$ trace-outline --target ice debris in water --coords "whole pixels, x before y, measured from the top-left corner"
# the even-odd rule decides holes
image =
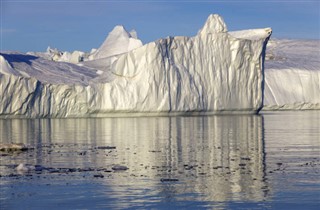
[[[128,167],[121,165],[114,165],[112,168],[112,170],[117,171],[121,171],[128,170]]]
[[[0,151],[10,152],[13,151],[25,151],[30,149],[34,149],[33,148],[22,143],[0,143]]]
[[[19,172],[27,172],[35,170],[35,167],[34,166],[21,163],[16,167],[16,170]]]

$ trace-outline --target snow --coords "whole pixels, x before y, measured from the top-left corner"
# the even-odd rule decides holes
[[[71,85],[75,84],[80,85],[88,85],[90,79],[96,77],[96,70],[82,66],[79,66],[71,63],[63,62],[57,62],[40,57],[33,56],[20,53],[5,53],[0,56],[5,59],[1,62],[1,67],[6,67],[0,69],[7,69],[6,65],[10,67],[11,66],[13,70],[9,70],[17,72],[14,75],[24,78],[32,78],[38,80],[43,83],[54,84],[66,84]],[[2,63],[6,63],[3,66]]]
[[[263,107],[263,64],[266,44],[271,33],[271,28],[252,30],[245,32],[229,34],[222,18],[217,15],[210,15],[203,27],[195,37],[168,37],[143,45],[137,37],[136,31],[127,32],[123,26],[117,26],[113,29],[100,47],[91,53],[63,53],[57,50],[49,50],[49,52],[37,54],[7,53],[1,53],[0,94],[0,114],[5,117],[19,116],[36,117],[71,117],[104,116],[127,114],[143,115],[215,113],[256,113]],[[13,70],[19,74],[13,74]]]

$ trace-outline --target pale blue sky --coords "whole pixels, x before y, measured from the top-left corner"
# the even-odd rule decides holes
[[[154,0],[144,1],[114,1],[102,0],[98,1],[56,0],[1,0],[1,50],[32,51],[45,51],[48,45],[63,50],[71,51],[75,50],[88,51],[92,48],[98,48],[113,27],[120,24],[125,26],[127,30],[135,29],[140,39],[145,43],[171,35],[194,36],[201,27],[209,14],[214,13],[220,14],[224,19],[230,31],[243,29],[273,27],[273,37],[278,38],[311,39],[320,39],[320,0],[306,1],[289,0],[285,1],[256,1],[252,0],[238,1],[188,1],[184,0],[158,1]]]

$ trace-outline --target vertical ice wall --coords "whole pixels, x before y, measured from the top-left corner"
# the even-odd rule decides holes
[[[195,37],[170,37],[152,42],[121,56],[113,65],[111,69],[112,73],[118,76],[113,82],[104,84],[103,99],[99,112],[111,112],[115,110],[129,112],[133,110],[139,112],[214,112],[257,112],[262,106],[263,60],[265,46],[272,29],[262,29],[255,31],[243,32],[241,38],[228,34],[226,27],[221,17],[217,15],[210,15],[204,26]]]
[[[295,110],[304,109],[320,109],[320,40],[272,40],[268,45],[265,76],[265,89],[264,93],[265,97],[264,109],[268,110],[289,109]]]

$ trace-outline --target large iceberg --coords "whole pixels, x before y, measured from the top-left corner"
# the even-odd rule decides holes
[[[129,33],[121,26],[117,26],[108,36],[102,46],[85,57],[81,59],[79,63],[54,61],[45,56],[34,54],[25,54],[13,52],[3,52],[0,56],[1,65],[0,74],[0,115],[6,117],[12,116],[43,117],[71,117],[102,116],[126,113],[141,115],[152,114],[158,115],[165,114],[224,113],[256,113],[263,107],[264,57],[267,43],[271,33],[270,28],[243,31],[228,33],[227,28],[222,18],[217,15],[210,15],[202,29],[193,37],[168,37],[143,45],[134,32]]]

